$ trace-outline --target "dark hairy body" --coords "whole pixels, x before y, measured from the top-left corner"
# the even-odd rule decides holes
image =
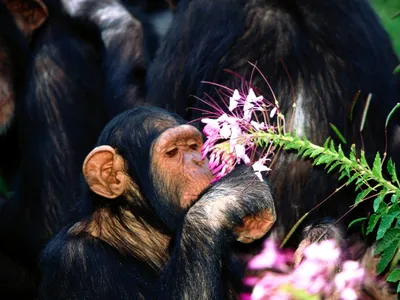
[[[190,121],[201,117],[203,109],[210,110],[208,106],[194,96],[202,98],[207,94],[218,102],[219,98],[214,86],[201,82],[205,80],[234,88],[241,83],[231,72],[250,80],[259,93],[274,103],[272,95],[263,78],[248,64],[253,62],[266,77],[276,95],[281,111],[285,116],[287,129],[307,138],[317,144],[322,144],[329,135],[337,139],[329,124],[334,124],[344,136],[349,144],[355,143],[360,150],[363,145],[370,160],[377,151],[384,151],[385,119],[400,97],[399,90],[399,79],[392,74],[399,62],[393,50],[389,36],[384,30],[368,2],[363,0],[339,1],[311,1],[275,0],[261,1],[221,0],[217,1],[183,0],[177,2],[175,18],[148,72],[148,101],[179,114]],[[277,227],[281,239],[301,216],[327,197],[338,187],[334,176],[327,176],[323,170],[317,167],[312,168],[310,161],[299,159],[296,154],[280,152],[272,166],[271,180],[276,201],[278,216]],[[354,201],[354,194],[348,191],[338,194],[310,215],[313,220],[328,216],[335,218],[342,216]],[[399,117],[393,117],[388,130],[388,155],[399,162],[399,147],[391,144],[399,127]],[[364,107],[369,93],[373,95],[363,132],[359,132]],[[360,90],[357,102],[352,101]],[[362,205],[357,209],[364,210]]]
[[[260,238],[270,229],[275,220],[275,210],[268,185],[256,178],[251,168],[245,167],[239,168],[215,184],[210,185],[211,175],[207,162],[201,159],[201,134],[194,127],[187,125],[179,118],[155,108],[140,108],[120,114],[105,127],[99,139],[97,147],[88,155],[83,166],[83,171],[89,190],[85,197],[94,204],[90,215],[60,232],[48,245],[42,255],[41,268],[43,276],[39,299],[234,299],[240,284],[240,271],[232,255],[232,244],[236,239],[247,242]]]

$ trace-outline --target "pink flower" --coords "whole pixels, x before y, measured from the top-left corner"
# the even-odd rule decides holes
[[[265,240],[263,249],[260,254],[256,255],[254,258],[249,261],[248,265],[249,269],[253,269],[256,270],[260,269],[273,268],[278,269],[283,271],[288,269],[288,265],[291,264],[293,255],[287,251],[279,251],[277,245],[273,239],[270,238]]]
[[[354,289],[350,288],[346,288],[341,292],[340,297],[343,300],[357,300],[358,298],[357,294]]]
[[[337,262],[340,256],[340,249],[338,248],[337,247],[336,243],[332,240],[326,240],[319,243],[314,243],[308,246],[304,251],[304,255],[308,258],[334,264]]]
[[[253,171],[254,169],[256,176],[261,180],[259,181],[263,181],[262,175],[261,172],[268,171],[272,170],[268,167],[264,165],[265,162],[261,159],[257,161],[252,165]]]
[[[337,289],[340,290],[344,290],[347,288],[352,288],[360,286],[364,279],[365,275],[365,270],[361,267],[359,263],[355,261],[345,261],[343,264],[342,272],[336,275],[334,281]]]
[[[242,161],[246,164],[250,163],[250,158],[246,155],[245,150],[245,146],[241,144],[236,144],[235,146],[235,150],[238,163],[240,163],[240,160],[244,160]]]
[[[260,107],[260,105],[258,104],[262,103],[263,99],[264,99],[263,96],[256,96],[252,88],[251,89],[250,87],[249,92],[244,103],[243,110],[244,114],[243,115],[243,119],[247,121],[250,121],[253,109],[253,108],[256,109]]]
[[[259,123],[254,121],[251,121],[250,123],[255,130],[258,131],[267,129],[267,127],[264,123],[264,122]]]
[[[230,97],[229,108],[227,108],[231,111],[233,111],[233,109],[235,109],[238,105],[238,100],[242,99],[241,98],[238,90],[236,89],[235,89],[232,97]]]
[[[270,118],[273,118],[275,115],[277,111],[277,108],[275,107],[271,110],[270,114]]]

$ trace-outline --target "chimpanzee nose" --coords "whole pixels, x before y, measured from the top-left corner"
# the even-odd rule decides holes
[[[203,166],[204,164],[204,160],[202,160],[202,156],[201,153],[195,152],[196,153],[191,153],[192,157],[192,159],[191,157],[193,163],[197,166]]]

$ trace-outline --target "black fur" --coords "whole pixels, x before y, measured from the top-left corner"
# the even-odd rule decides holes
[[[1,77],[6,77],[11,75],[12,88],[15,94],[15,99],[9,99],[3,97],[6,96],[0,90],[0,106],[9,101],[15,102],[20,90],[24,72],[29,53],[28,41],[24,36],[15,23],[13,16],[2,2],[0,2],[0,53],[2,54],[0,64]],[[5,128],[0,128],[0,145],[3,145],[2,155],[0,157],[0,175],[9,188],[12,185],[13,179],[18,168],[19,155],[18,154],[18,142],[17,129],[14,120],[11,118]]]
[[[149,102],[161,106],[190,120],[201,117],[201,109],[212,110],[192,95],[202,98],[207,94],[218,102],[219,98],[213,86],[200,82],[204,80],[238,88],[236,77],[224,70],[229,70],[249,79],[253,68],[248,62],[255,63],[268,80],[278,99],[281,110],[285,116],[288,130],[296,130],[298,135],[306,135],[313,143],[322,144],[329,135],[336,137],[329,124],[334,124],[344,135],[349,144],[356,143],[359,149],[361,144],[359,129],[362,112],[368,92],[373,95],[363,134],[365,149],[370,160],[378,150],[383,152],[385,120],[389,112],[400,99],[398,81],[392,73],[399,61],[393,51],[390,39],[367,1],[363,0],[335,1],[219,0],[215,1],[197,0],[183,0],[178,2],[175,18],[148,72]],[[280,153],[270,177],[273,185],[279,219],[280,236],[283,237],[299,218],[334,191],[338,183],[318,167],[312,169],[310,161],[300,160],[296,154]],[[354,201],[354,194],[346,192],[339,194],[310,215],[312,219],[328,216],[337,218],[343,215]],[[256,70],[251,83],[268,99],[273,101],[268,86]],[[393,139],[394,129],[399,127],[399,117],[394,117],[388,130],[389,142]],[[350,116],[353,99],[359,89],[361,93],[354,109],[352,122]],[[399,150],[389,147],[389,155],[399,162]],[[297,100],[297,115],[292,105]],[[291,81],[295,89],[292,93]]]
[[[81,166],[86,155],[94,145],[103,127],[118,110],[137,105],[136,98],[130,91],[140,90],[144,93],[144,47],[141,39],[131,39],[132,35],[143,36],[140,25],[136,23],[136,27],[123,27],[120,19],[111,20],[115,30],[107,35],[108,40],[103,39],[102,32],[96,24],[68,16],[59,1],[45,1],[48,7],[50,16],[44,25],[32,36],[32,52],[28,61],[23,54],[18,58],[27,70],[17,74],[22,77],[18,102],[16,122],[21,160],[14,189],[14,197],[4,204],[0,212],[0,236],[2,241],[13,241],[2,243],[1,250],[9,260],[25,266],[30,272],[38,276],[37,267],[39,255],[46,243],[67,224],[80,216],[89,207],[79,199]],[[6,36],[18,37],[10,25]],[[35,297],[35,293],[30,290],[26,299]],[[98,6],[95,11],[79,11],[90,14],[97,13]],[[130,23],[133,19],[129,13],[126,17]],[[101,6],[108,1],[95,1]],[[5,18],[0,20],[0,25],[6,22]],[[22,52],[25,48],[21,47],[18,51]],[[11,293],[18,295],[16,290]]]
[[[148,187],[154,185],[148,181],[149,175],[142,168],[142,164],[149,164],[151,142],[163,131],[152,126],[164,120],[163,130],[178,125],[182,121],[159,109],[139,108],[124,113],[112,120],[100,136],[98,145],[106,144],[115,147],[124,158],[128,167],[127,172],[137,183],[145,199],[133,194],[129,199],[123,195],[116,199],[108,200],[91,192],[87,194],[94,208],[91,216],[62,231],[49,244],[43,253],[41,260],[41,266],[43,277],[39,299],[77,299],[81,300],[100,299],[235,299],[235,292],[240,284],[236,277],[241,274],[232,262],[231,245],[234,240],[233,228],[239,225],[244,217],[268,208],[274,212],[273,201],[267,184],[258,180],[251,168],[245,167],[239,168],[206,190],[185,214],[180,211],[160,210],[158,205],[167,205],[164,200],[146,192]],[[113,233],[107,243],[103,240],[87,233],[94,221],[101,229]],[[180,216],[176,228],[172,228],[163,220],[176,219],[176,214]],[[98,219],[102,213],[109,217]],[[115,238],[115,246],[110,246]]]

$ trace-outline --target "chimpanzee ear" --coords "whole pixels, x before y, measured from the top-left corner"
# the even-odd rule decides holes
[[[125,171],[125,164],[122,156],[118,155],[113,147],[106,145],[105,145],[94,148],[87,156],[83,164],[83,174],[91,190],[97,194],[110,199],[118,197],[125,192],[128,187],[129,179]]]
[[[14,17],[14,18],[19,29],[27,36],[31,36],[32,32],[38,28],[44,23],[48,16],[48,10],[45,4],[40,0],[3,0],[8,9]]]

